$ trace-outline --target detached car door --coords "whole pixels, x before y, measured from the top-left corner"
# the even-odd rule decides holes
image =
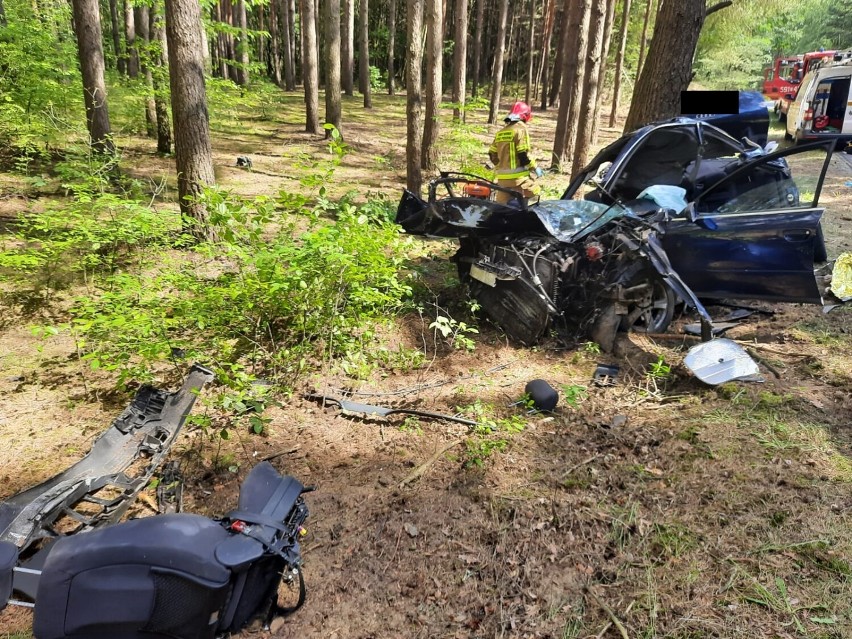
[[[766,155],[746,163],[707,189],[678,216],[666,223],[662,243],[675,270],[699,297],[822,303],[814,273],[815,250],[824,251],[819,223],[824,210],[816,205],[834,144],[827,141],[797,147]]]

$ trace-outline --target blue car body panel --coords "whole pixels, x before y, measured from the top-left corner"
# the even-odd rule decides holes
[[[675,219],[666,224],[662,244],[674,268],[698,297],[821,303],[822,299],[814,276],[814,245],[823,209],[751,213],[707,218],[698,223],[684,218]]]

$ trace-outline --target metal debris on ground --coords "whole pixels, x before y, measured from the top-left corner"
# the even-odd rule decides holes
[[[760,377],[758,365],[741,346],[729,339],[721,338],[699,344],[690,348],[683,362],[696,377],[707,384],[716,385],[735,380],[748,381],[765,381]]]
[[[472,426],[476,426],[478,422],[465,418],[433,412],[404,408],[391,408],[348,401],[320,394],[307,394],[304,398],[324,403],[336,404],[344,414],[348,414],[366,418],[375,417],[385,417],[395,414],[406,414],[420,417],[452,421]]]

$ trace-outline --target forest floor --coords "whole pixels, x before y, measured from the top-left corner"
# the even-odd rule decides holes
[[[484,321],[471,352],[435,344],[426,320],[414,314],[401,319],[386,343],[424,349],[426,364],[362,382],[320,372],[266,414],[273,419],[263,437],[237,431],[230,441],[211,442],[199,431],[188,427],[172,451],[184,464],[187,512],[219,515],[235,507],[240,481],[259,459],[272,458],[276,467],[319,489],[306,497],[310,512],[303,550],[308,596],[305,607],[269,632],[249,628],[244,637],[546,637],[564,639],[576,637],[852,637],[852,368],[852,311],[843,307],[825,315],[821,307],[759,304],[760,310],[727,334],[744,342],[760,359],[764,382],[708,387],[692,377],[680,362],[692,338],[657,341],[637,335],[622,335],[612,355],[588,347],[569,351],[549,342],[530,349],[514,346]],[[37,482],[78,460],[128,401],[105,372],[87,370],[70,337],[36,338],[28,328],[35,320],[6,305],[0,329],[0,499]],[[323,155],[324,141],[301,132],[299,96],[293,93],[291,113],[246,117],[230,131],[214,125],[214,154],[219,182],[247,196],[299,189],[300,154]],[[515,403],[533,378],[542,378],[563,392],[554,413],[524,415],[526,427],[489,456],[465,448],[466,426],[439,420],[357,419],[303,398],[303,392],[354,392],[354,401],[453,414],[479,403],[497,407],[501,416],[524,413]],[[396,199],[404,184],[404,97],[374,96],[375,110],[363,111],[357,98],[346,100],[343,131],[352,149],[334,175],[342,190],[377,191]],[[836,155],[821,200],[830,257],[852,248],[852,164]],[[173,160],[156,157],[151,140],[126,135],[119,140],[127,170],[156,182],[173,178]],[[435,291],[450,303],[462,303],[446,258],[453,247],[439,242],[422,263]],[[15,197],[15,177],[4,173],[0,182],[0,220],[22,214],[37,199]],[[553,136],[553,113],[535,115],[532,141],[544,160]],[[32,618],[12,608],[0,614],[0,631],[25,638]],[[484,159],[491,133],[484,124],[472,138],[471,163]],[[591,376],[599,363],[620,367],[615,385],[595,386]],[[554,194],[564,188],[566,177],[551,175],[544,180]],[[649,375],[649,365],[662,359],[672,367],[668,374]],[[238,154],[252,157],[252,172],[234,167]],[[601,145],[621,132],[602,129]],[[62,314],[62,298],[43,314]],[[678,334],[690,317],[680,317],[671,331]],[[134,512],[149,515],[147,495]]]

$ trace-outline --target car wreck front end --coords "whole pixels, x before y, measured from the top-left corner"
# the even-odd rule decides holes
[[[457,238],[460,245],[455,257],[460,277],[491,320],[516,341],[531,346],[553,328],[566,343],[593,339],[605,350],[611,349],[617,330],[665,331],[672,319],[677,298],[686,300],[703,312],[701,304],[672,269],[657,236],[662,222],[674,213],[649,197],[623,205],[577,200],[555,200],[530,205],[504,206],[485,199],[434,196],[437,186],[449,186],[454,192],[463,189],[460,178],[441,178],[444,182],[430,189],[430,201],[424,201],[407,191],[400,204],[397,220],[407,232],[428,237]]]

